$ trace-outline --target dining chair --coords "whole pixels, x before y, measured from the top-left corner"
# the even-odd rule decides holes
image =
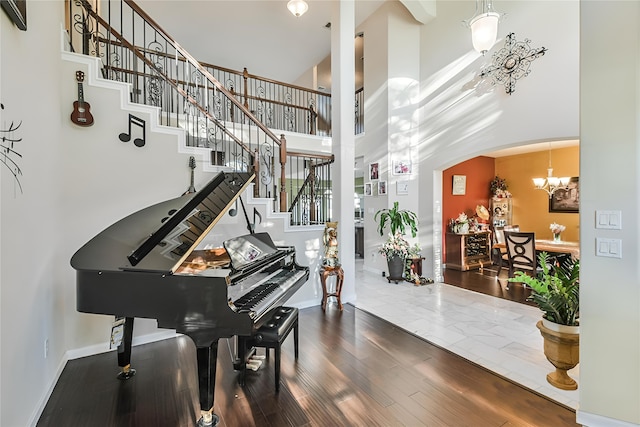
[[[508,267],[509,265],[509,261],[506,247],[504,248],[496,247],[492,247],[492,253],[493,263],[498,266],[497,274],[496,277],[500,275],[503,266]],[[494,227],[493,240],[493,244],[501,244],[506,245],[504,233],[506,231],[520,231],[519,225],[508,225],[504,226]]]
[[[533,276],[537,274],[537,265],[535,245],[535,232],[504,231],[504,235],[507,252],[507,257],[509,265],[509,278],[513,277],[516,270],[525,272]]]

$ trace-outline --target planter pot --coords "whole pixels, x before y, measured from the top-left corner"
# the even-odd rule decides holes
[[[389,282],[394,281],[397,283],[403,280],[403,275],[405,264],[405,259],[401,257],[391,257],[387,259],[389,274],[387,278]]]
[[[558,388],[565,390],[576,390],[578,386],[576,382],[566,372],[575,367],[579,362],[579,340],[578,327],[565,326],[556,324],[543,319],[536,324],[544,339],[544,353],[547,358],[556,369],[555,372],[549,373],[546,378],[549,383]],[[573,328],[573,332],[561,332],[560,330],[566,328]]]

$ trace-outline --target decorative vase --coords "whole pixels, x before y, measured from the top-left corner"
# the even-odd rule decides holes
[[[405,258],[397,256],[387,257],[388,271],[389,269],[388,281],[391,282],[392,280],[396,282],[403,280],[402,276],[403,274],[405,263]]]
[[[467,234],[469,231],[469,224],[467,223],[462,223],[464,224],[458,224],[456,227],[456,231],[454,231],[458,234]]]
[[[553,236],[553,241],[556,243],[560,243],[562,241],[561,238],[561,233],[554,233]]]
[[[555,326],[556,325],[543,319],[536,324],[544,339],[544,353],[546,357],[556,369],[555,372],[547,374],[547,380],[551,385],[564,390],[576,390],[578,387],[577,382],[567,375],[567,371],[575,367],[579,362],[579,331],[578,327],[571,327],[573,332],[563,332],[555,330],[560,328],[544,326],[546,325]]]

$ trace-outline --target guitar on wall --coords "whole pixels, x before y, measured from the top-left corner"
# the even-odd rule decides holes
[[[76,71],[76,79],[78,83],[78,100],[73,102],[73,111],[70,117],[72,122],[80,126],[90,126],[94,123],[94,119],[90,111],[90,104],[84,101],[83,88],[84,72],[80,71]]]
[[[189,161],[189,167],[191,170],[190,185],[186,192],[182,194],[184,195],[197,192],[194,186],[194,170],[196,166],[195,158],[194,156],[190,156]]]

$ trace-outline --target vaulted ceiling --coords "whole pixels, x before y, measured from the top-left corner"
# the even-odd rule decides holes
[[[248,69],[249,73],[281,81],[292,82],[329,55],[331,42],[330,30],[327,26],[331,19],[333,1],[321,0],[307,0],[310,9],[302,16],[296,19],[287,9],[287,0],[222,0],[218,1],[186,0],[136,0],[143,10],[182,46],[200,61],[236,70]],[[356,27],[387,1],[398,0],[356,0],[355,5]]]

